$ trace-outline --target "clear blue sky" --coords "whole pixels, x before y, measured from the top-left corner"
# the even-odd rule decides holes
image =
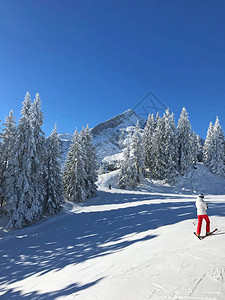
[[[0,0],[0,104],[1,110],[0,119],[4,119],[10,109],[14,110],[17,121],[20,116],[21,104],[27,91],[34,97],[38,91],[43,101],[42,105],[45,118],[43,129],[48,136],[57,121],[59,134],[63,132],[73,133],[76,127],[80,128],[88,123],[92,127],[136,105],[141,98],[149,91],[153,91],[175,114],[176,122],[183,106],[187,108],[193,129],[204,138],[210,121],[214,121],[218,114],[222,126],[225,130],[225,1],[219,0],[106,0]]]

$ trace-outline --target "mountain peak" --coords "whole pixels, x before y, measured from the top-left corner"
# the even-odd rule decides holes
[[[97,125],[90,130],[93,136],[93,142],[96,147],[97,151],[97,155],[100,162],[104,157],[111,155],[119,153],[122,149],[126,147],[126,142],[132,135],[134,128],[137,123],[137,120],[139,120],[140,127],[144,128],[145,124],[145,120],[136,114],[132,109],[129,109],[124,112],[116,116],[115,116],[108,120]],[[70,145],[73,138],[73,134],[65,134],[67,133],[59,135],[62,145],[62,151],[64,159],[68,150]]]
[[[122,127],[135,126],[137,122],[138,119],[141,127],[143,127],[145,123],[145,120],[143,119],[135,113],[132,109],[129,109],[124,112],[116,116],[112,117],[112,118],[97,125],[91,130],[91,133],[95,136],[106,130],[110,128],[112,129],[118,127]]]

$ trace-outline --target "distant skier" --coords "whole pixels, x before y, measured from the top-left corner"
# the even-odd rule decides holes
[[[198,218],[197,231],[196,233],[198,237],[200,236],[202,223],[203,219],[205,219],[206,223],[206,235],[210,235],[210,221],[208,216],[206,212],[207,208],[208,208],[207,203],[203,200],[204,198],[204,194],[200,193],[197,198],[196,201],[197,212]]]
[[[109,189],[111,189],[111,184],[109,184]]]

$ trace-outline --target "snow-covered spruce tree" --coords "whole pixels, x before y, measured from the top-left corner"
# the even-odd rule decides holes
[[[19,121],[17,132],[13,149],[11,157],[8,163],[8,167],[5,173],[7,187],[6,190],[6,211],[10,219],[8,227],[23,227],[26,223],[26,216],[29,210],[27,204],[27,195],[29,196],[30,189],[29,188],[30,166],[31,164],[29,155],[30,145],[30,136],[31,132],[30,127],[30,114],[31,100],[29,92],[27,92],[23,105],[21,112],[22,116]]]
[[[213,128],[212,145],[212,149],[211,158],[209,162],[209,167],[213,173],[221,176],[225,176],[225,152],[224,137],[222,128],[219,121],[218,117],[217,117]]]
[[[176,160],[177,162],[177,149],[176,132],[176,128],[173,116],[169,111],[169,109],[167,109],[162,118],[159,115],[157,118],[155,130],[152,139],[152,163],[151,174],[152,178],[157,179],[163,180],[170,181],[178,174],[176,169],[177,165]]]
[[[87,198],[92,197],[96,191],[97,187],[96,183],[98,179],[97,170],[97,160],[96,151],[94,146],[92,142],[92,136],[89,128],[87,124],[85,129],[83,128],[81,132],[81,139],[83,151],[84,167],[86,175],[86,194]]]
[[[145,156],[145,165],[146,169],[150,170],[152,167],[152,140],[155,128],[155,124],[154,115],[149,114],[148,119],[146,125],[144,129],[143,137],[143,141]]]
[[[164,177],[164,171],[166,167],[165,156],[164,149],[165,151],[165,141],[164,137],[165,129],[165,120],[158,115],[156,121],[156,125],[152,140],[152,166],[150,172],[151,170],[151,177],[155,179],[163,179]]]
[[[119,188],[124,189],[128,186],[131,186],[132,184],[131,180],[132,176],[131,158],[130,153],[130,147],[128,144],[128,146],[125,150],[123,154],[123,161],[122,159],[121,166],[119,175],[118,184]]]
[[[173,115],[169,111],[169,107],[164,114],[163,116],[164,126],[164,132],[162,132],[161,141],[161,147],[163,147],[160,152],[162,154],[164,162],[162,166],[163,168],[162,172],[163,171],[161,175],[163,180],[169,181],[169,182],[173,180],[176,175],[178,174],[177,167],[177,143],[176,128]]]
[[[86,189],[87,175],[85,169],[84,157],[83,148],[79,134],[78,135],[77,129],[74,134],[73,141],[69,151],[67,155],[63,175],[64,193],[65,197],[68,201],[77,202],[83,202],[87,197]]]
[[[46,167],[45,188],[46,192],[44,208],[44,213],[48,215],[52,215],[60,212],[62,208],[64,201],[63,191],[62,176],[60,161],[61,156],[60,151],[60,144],[56,126],[52,131],[51,135],[47,139],[46,144],[46,148],[47,152],[45,161]]]
[[[203,162],[203,141],[198,134],[197,136],[196,134],[197,148],[197,161],[199,162]]]
[[[14,144],[16,133],[16,125],[15,119],[13,115],[13,111],[11,110],[9,114],[6,118],[5,122],[2,135],[1,136],[2,141],[1,145],[1,149],[0,166],[1,164],[0,171],[1,172],[0,179],[0,191],[1,207],[5,201],[6,197],[6,182],[5,173],[7,169],[9,160],[11,156],[12,151]]]
[[[191,147],[191,125],[189,121],[188,114],[185,108],[183,107],[180,117],[178,121],[177,131],[178,151],[178,171],[183,175],[192,162]]]
[[[43,115],[40,106],[40,98],[37,93],[36,98],[32,104],[31,103],[30,95],[28,92],[23,103],[23,107],[21,112],[22,116],[19,121],[15,142],[11,158],[8,163],[8,167],[6,171],[7,195],[7,202],[6,204],[7,212],[10,217],[10,221],[7,227],[22,227],[32,222],[41,218],[42,214],[42,209],[44,201],[45,191],[43,181],[43,173],[45,169],[43,161],[43,149],[45,149],[43,131],[42,133],[41,126],[43,123]]]
[[[43,113],[41,110],[41,100],[38,92],[32,104],[31,103],[30,116],[30,125],[31,127],[33,140],[31,149],[34,150],[31,152],[32,164],[32,187],[34,191],[33,198],[31,202],[31,214],[35,217],[37,209],[36,206],[39,205],[41,206],[40,211],[41,213],[43,206],[45,197],[44,178],[46,171],[45,159],[47,154],[46,151],[46,140],[43,132],[41,128],[44,118]]]
[[[214,132],[213,129],[213,125],[211,121],[208,128],[208,129],[206,138],[203,149],[203,160],[204,164],[208,166],[211,160],[213,149],[213,136]]]
[[[132,187],[136,187],[139,183],[141,183],[144,178],[145,174],[144,155],[143,139],[139,125],[139,121],[137,121],[137,122],[134,133],[132,137],[131,144],[131,183]]]
[[[193,131],[191,135],[191,148],[192,162],[194,166],[196,166],[198,159],[197,161],[198,149],[198,145],[197,136],[194,131]]]

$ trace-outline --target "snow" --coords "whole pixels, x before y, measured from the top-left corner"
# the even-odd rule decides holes
[[[67,202],[63,213],[35,224],[26,228],[5,232],[2,225],[0,233],[0,299],[50,299],[111,300],[184,299],[225,299],[225,179],[210,174],[207,168],[200,164],[197,170],[190,170],[185,178],[179,178],[174,186],[164,186],[158,182],[145,181],[141,187],[131,190],[120,190],[116,188],[116,181],[118,177],[118,171],[101,175],[98,182],[99,188],[95,197],[80,206]],[[215,234],[200,241],[193,234],[197,226],[193,224],[196,219],[195,192],[201,191],[207,194],[205,199],[209,204],[209,214],[212,229],[218,227],[219,231]],[[112,190],[108,189],[109,181],[112,185]]]
[[[118,153],[126,147],[129,143],[133,133],[133,132],[138,119],[143,128],[145,124],[145,120],[140,117],[133,111],[130,109],[104,122],[97,125],[90,130],[93,135],[93,143],[96,148],[99,161],[102,161],[106,156],[113,155]],[[62,147],[62,154],[63,158],[65,158],[73,138],[73,135],[65,133],[58,135],[61,141]]]

